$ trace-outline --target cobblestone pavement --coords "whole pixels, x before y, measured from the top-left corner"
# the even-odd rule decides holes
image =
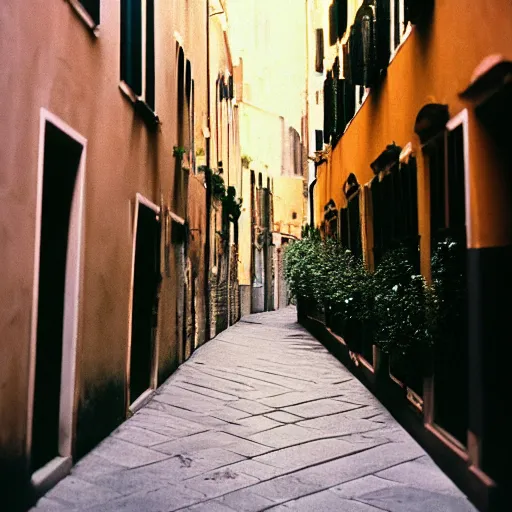
[[[71,474],[39,501],[34,511],[95,511],[168,512],[178,510],[190,512],[276,511],[409,512],[463,512],[475,510],[461,493],[363,385],[302,327],[295,323],[296,311],[291,307],[284,310],[247,317],[198,350],[156,393],[152,400],[74,467]]]

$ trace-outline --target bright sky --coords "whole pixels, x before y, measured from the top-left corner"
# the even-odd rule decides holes
[[[305,2],[300,0],[227,0],[228,28],[234,63],[241,57],[244,61],[244,83],[249,84],[248,101],[256,106],[285,117],[289,124],[295,127],[300,133],[301,117],[305,109],[306,41],[306,13]]]

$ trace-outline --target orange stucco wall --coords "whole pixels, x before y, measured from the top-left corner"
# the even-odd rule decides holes
[[[369,164],[393,141],[401,147],[411,141],[418,157],[418,185],[420,233],[422,237],[422,249],[427,249],[429,222],[428,199],[428,180],[419,145],[419,140],[413,131],[415,119],[420,109],[427,103],[448,104],[451,118],[467,107],[469,119],[469,159],[471,216],[468,220],[471,232],[470,247],[500,246],[510,243],[511,226],[507,207],[508,203],[507,190],[500,186],[501,165],[493,154],[489,140],[474,115],[471,106],[462,102],[457,94],[467,87],[475,67],[489,54],[499,53],[512,60],[512,24],[512,4],[506,0],[487,2],[483,0],[461,3],[448,0],[437,0],[431,24],[420,31],[416,26],[395,56],[380,87],[371,92],[331,154],[329,161],[319,166],[317,172],[318,179],[314,194],[315,208],[315,222],[319,224],[323,218],[323,207],[332,197],[338,208],[345,206],[342,185],[352,171],[362,185],[374,178]]]

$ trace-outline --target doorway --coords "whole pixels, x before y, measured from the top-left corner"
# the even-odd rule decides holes
[[[155,387],[156,383],[156,337],[158,313],[158,298],[161,279],[160,266],[160,233],[159,208],[141,196],[137,195],[134,236],[134,256],[130,351],[129,378],[129,402],[132,408],[136,407],[136,402],[144,397],[147,391]]]
[[[176,337],[179,349],[179,355],[178,357],[180,364],[187,359],[187,350],[186,346],[187,334],[187,303],[186,254],[187,250],[186,243],[186,230],[184,220],[177,216],[171,213],[172,219],[172,231],[171,240],[175,250],[176,272]]]
[[[41,108],[40,127],[38,181],[35,242],[35,258],[31,339],[28,430],[27,441],[33,483],[36,487],[64,467],[70,467],[75,382],[76,348],[77,340],[83,198],[86,140],[59,119]]]

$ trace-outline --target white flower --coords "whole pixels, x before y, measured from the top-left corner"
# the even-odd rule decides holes
[[[396,285],[392,288],[395,293],[398,289],[398,285]]]

